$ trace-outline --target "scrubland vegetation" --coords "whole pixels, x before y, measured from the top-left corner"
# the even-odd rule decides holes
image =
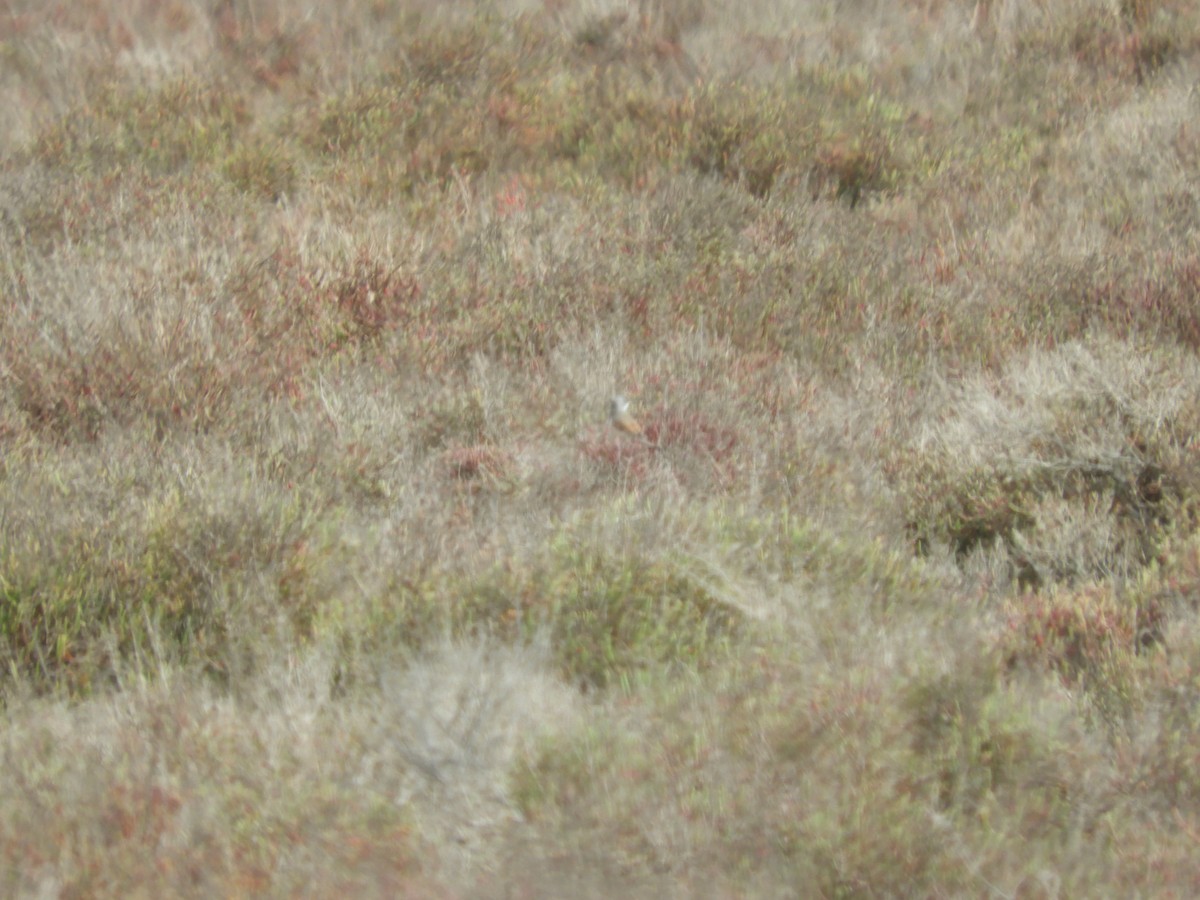
[[[0,18],[0,895],[18,897],[244,896],[505,897],[1195,897],[1200,888],[1200,12],[1188,0],[854,0],[460,2],[241,0],[9,0]],[[606,423],[607,400],[624,392],[650,440],[627,439]]]

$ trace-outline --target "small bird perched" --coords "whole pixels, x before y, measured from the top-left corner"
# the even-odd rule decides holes
[[[619,431],[631,436],[647,441],[640,423],[628,412],[628,401],[622,395],[615,395],[610,402],[610,418],[613,426]]]

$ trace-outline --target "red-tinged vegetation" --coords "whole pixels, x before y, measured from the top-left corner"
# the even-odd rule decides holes
[[[1200,14],[1184,0],[868,4],[644,2],[330,3],[16,3],[0,33],[0,819],[0,895],[715,896],[1148,896],[1197,893],[1200,538],[1200,341],[1195,84]],[[628,395],[641,435],[612,428],[604,404]]]

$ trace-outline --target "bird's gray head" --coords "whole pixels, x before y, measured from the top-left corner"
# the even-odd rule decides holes
[[[610,417],[614,419],[624,414],[628,408],[628,401],[621,395],[616,395],[611,398],[610,405]]]

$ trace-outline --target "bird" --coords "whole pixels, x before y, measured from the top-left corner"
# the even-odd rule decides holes
[[[644,435],[642,426],[628,411],[628,401],[622,395],[616,395],[610,399],[610,419],[613,426],[619,431],[627,435],[639,438],[644,441],[648,440]]]

